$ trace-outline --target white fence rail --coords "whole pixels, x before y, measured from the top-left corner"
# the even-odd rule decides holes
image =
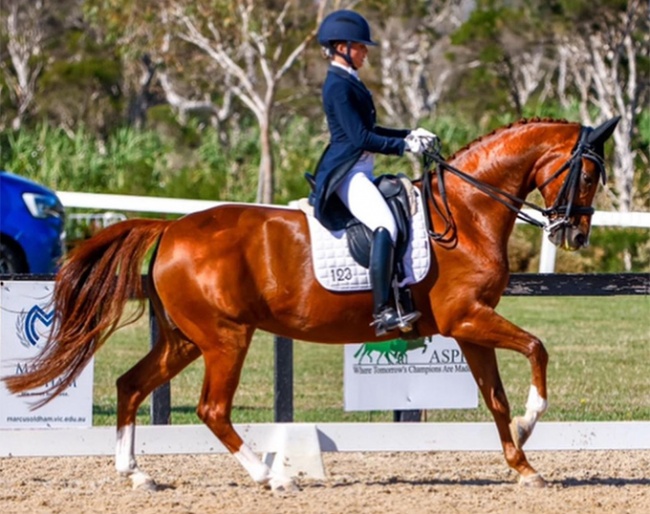
[[[229,202],[149,197],[141,196],[98,194],[71,192],[57,192],[58,195],[65,207],[141,212],[176,214],[185,214],[209,208]],[[616,212],[596,211],[592,219],[593,226],[642,228],[650,228],[650,212]],[[539,273],[553,273],[555,266],[556,248],[543,233],[542,240]],[[541,221],[543,217],[537,212],[525,208],[524,212]]]
[[[277,423],[236,424],[235,427],[254,451],[265,453],[297,451],[314,454],[325,452],[502,451],[495,424],[491,422],[451,423]],[[525,449],[532,451],[606,450],[650,450],[650,421],[629,422],[539,422]],[[20,430],[0,430],[0,457],[39,456],[71,456],[112,455],[115,450],[115,427],[94,427],[85,429],[75,428]],[[194,454],[225,453],[226,449],[205,425],[153,425],[137,427],[136,435],[136,455],[153,454]],[[302,448],[295,448],[300,441]]]

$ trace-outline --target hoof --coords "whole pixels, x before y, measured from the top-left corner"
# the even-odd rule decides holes
[[[521,450],[528,439],[531,433],[526,424],[524,424],[522,417],[514,417],[509,426],[512,439],[514,444],[517,449]]]
[[[145,473],[139,472],[140,473],[135,473],[130,476],[132,483],[132,489],[136,490],[153,491],[157,491],[157,485],[154,480]]]
[[[520,476],[519,483],[521,486],[535,488],[543,488],[547,486],[546,481],[542,477],[542,476],[537,473],[531,475],[525,476]]]
[[[277,476],[270,479],[267,485],[273,492],[283,493],[286,492],[297,492],[300,490],[296,484],[291,478],[283,477],[277,477]]]

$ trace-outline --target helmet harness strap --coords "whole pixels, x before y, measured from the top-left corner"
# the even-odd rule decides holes
[[[346,41],[346,51],[344,54],[336,49],[335,44],[331,44],[331,50],[334,55],[337,55],[342,57],[353,70],[357,71],[357,67],[354,65],[350,54],[352,42],[350,41]]]

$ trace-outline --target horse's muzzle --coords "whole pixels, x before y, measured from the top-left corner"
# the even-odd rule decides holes
[[[574,251],[589,245],[589,240],[588,233],[586,233],[579,227],[568,224],[566,225],[562,225],[551,231],[548,236],[550,241],[555,245],[567,251]]]

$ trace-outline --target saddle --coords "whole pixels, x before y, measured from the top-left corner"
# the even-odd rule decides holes
[[[403,261],[411,236],[411,221],[413,213],[417,211],[416,200],[411,181],[404,174],[392,175],[387,175],[378,176],[374,182],[383,196],[395,219],[398,232],[395,250],[395,266],[394,275],[398,284],[402,282],[406,275],[404,268]],[[354,261],[364,268],[369,269],[370,253],[373,236],[372,231],[365,225],[355,218],[352,218],[345,227],[349,252]],[[405,307],[412,304],[410,290],[406,287],[396,287],[395,293]],[[315,186],[315,177],[309,173],[305,173],[305,177],[313,190]]]
[[[398,232],[395,251],[395,263],[400,263],[404,256],[411,234],[411,223],[412,213],[418,208],[413,205],[414,197],[410,180],[404,174],[394,175],[387,174],[377,177],[374,182],[386,201],[396,222]],[[357,263],[365,268],[369,268],[370,252],[372,237],[372,231],[357,219],[353,218],[345,226],[350,254]],[[315,186],[315,177],[309,173],[305,173],[305,177],[313,190]]]

